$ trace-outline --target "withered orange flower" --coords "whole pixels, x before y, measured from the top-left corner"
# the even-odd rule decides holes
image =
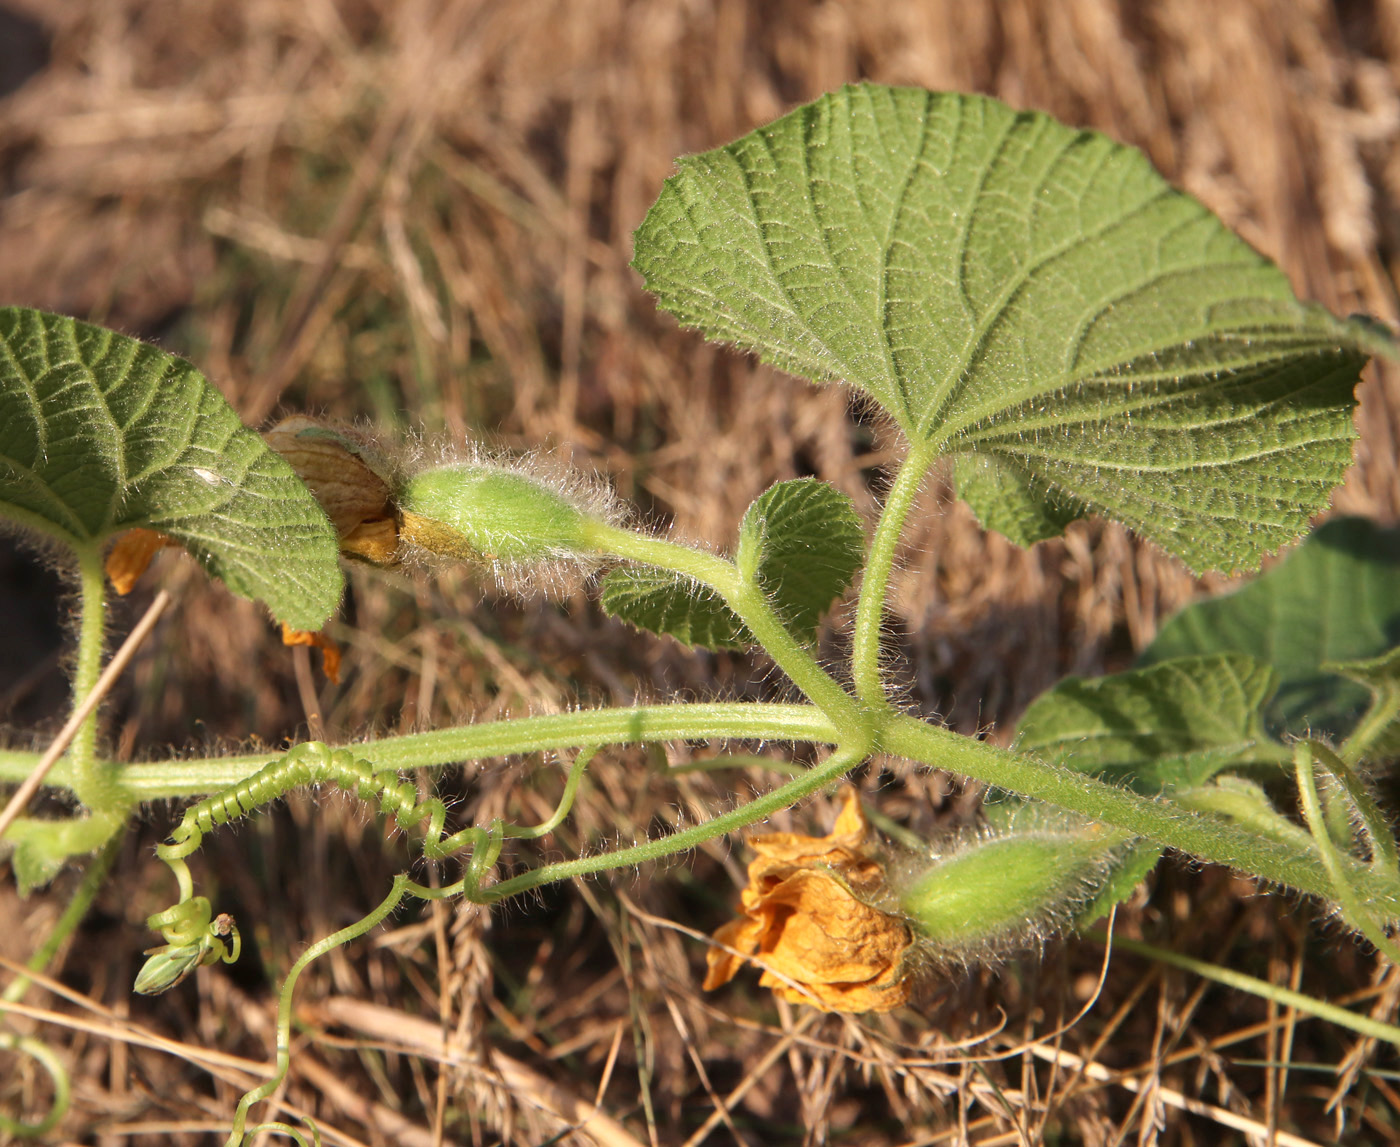
[[[104,571],[118,594],[124,596],[131,591],[159,550],[165,547],[179,545],[175,540],[164,534],[150,529],[137,527],[126,531],[119,536],[104,560]]]
[[[387,566],[396,563],[399,541],[389,484],[379,471],[384,467],[367,443],[358,440],[354,431],[325,424],[306,416],[298,415],[287,418],[263,434],[264,441],[288,463],[313,494],[336,528],[342,553],[357,557],[376,565]]]
[[[907,960],[913,937],[904,921],[874,905],[884,892],[885,872],[855,789],[846,789],[844,806],[830,835],[821,839],[794,833],[753,834],[748,841],[757,854],[749,866],[749,886],[741,893],[742,916],[717,930],[714,939],[765,969],[759,982],[786,999],[830,1011],[853,1012],[889,1011],[907,1002],[912,990]],[[731,980],[745,961],[721,947],[713,947],[708,954],[709,969],[703,987],[711,990]]]

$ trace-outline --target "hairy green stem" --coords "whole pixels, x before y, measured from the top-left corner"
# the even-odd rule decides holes
[[[79,618],[76,657],[72,678],[72,709],[76,709],[94,688],[101,673],[106,623],[106,587],[101,550],[97,547],[82,547],[77,550],[79,562]],[[104,811],[112,803],[111,794],[105,791],[103,770],[96,757],[98,712],[94,711],[79,728],[70,745],[68,759],[71,766],[71,785],[78,798],[95,811]]]
[[[651,743],[695,739],[794,741],[835,744],[842,736],[833,722],[812,705],[721,702],[606,708],[477,724],[363,742],[349,747],[384,769],[434,768],[472,760],[597,744]],[[113,780],[131,802],[205,795],[241,783],[283,755],[281,751],[235,756],[106,765]],[[0,751],[0,782],[23,780],[39,759],[36,753]],[[70,786],[73,778],[66,762],[60,762],[49,778],[54,785]]]
[[[779,620],[761,588],[744,578],[731,562],[699,550],[588,520],[583,528],[587,543],[609,554],[680,573],[713,589],[747,626],[764,650],[813,703],[843,728],[857,729],[865,723],[856,702],[846,690],[821,668],[807,648],[797,641]]]
[[[1331,753],[1319,744],[1304,740],[1295,745],[1295,768],[1302,809],[1323,865],[1335,888],[1334,897],[1340,905],[1344,919],[1350,926],[1359,931],[1391,962],[1400,963],[1400,947],[1386,933],[1381,921],[1373,912],[1369,897],[1357,885],[1347,863],[1351,858],[1342,856],[1336,847],[1329,832],[1316,787],[1314,753]],[[1382,915],[1394,919],[1393,904],[1389,912]],[[1333,755],[1333,761],[1340,766],[1341,761]]]
[[[543,885],[601,871],[638,864],[675,854],[757,822],[836,781],[868,757],[868,745],[860,744],[838,748],[823,762],[791,781],[728,812],[691,827],[632,847],[610,850],[574,860],[545,865],[528,871],[486,889],[484,899],[494,902]]]
[[[862,703],[871,709],[886,709],[888,705],[880,663],[882,623],[889,581],[906,520],[929,469],[937,455],[930,447],[917,444],[911,446],[890,489],[872,540],[860,588],[853,639],[852,664],[856,692]]]
[[[911,717],[896,715],[886,724],[878,748],[1068,809],[1203,860],[1220,864],[1330,900],[1336,897],[1336,888],[1324,865],[1314,856],[1302,853],[1295,847],[1236,826],[1220,818],[1183,809],[1166,799],[1154,800],[1031,756],[997,748]],[[1346,860],[1345,868],[1353,882],[1388,919],[1400,918],[1400,880],[1395,876]]]

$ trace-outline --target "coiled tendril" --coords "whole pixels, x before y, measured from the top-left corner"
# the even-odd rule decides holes
[[[570,770],[558,807],[548,820],[536,826],[509,825],[497,818],[488,826],[472,826],[445,836],[447,808],[439,797],[419,798],[417,788],[390,769],[381,769],[347,749],[333,750],[323,743],[309,742],[298,746],[241,783],[191,805],[167,841],[157,847],[157,855],[169,865],[177,880],[181,897],[174,906],[147,918],[147,926],[161,933],[166,943],[151,950],[135,984],[135,991],[153,995],[174,987],[198,966],[237,960],[242,940],[231,915],[213,916],[209,899],[193,894],[193,882],[185,859],[197,851],[213,827],[243,817],[300,786],[333,784],[363,801],[374,803],[404,831],[426,823],[420,844],[425,859],[442,860],[471,845],[471,855],[458,882],[437,889],[417,884],[404,873],[397,876],[386,899],[362,920],[312,945],[290,969],[279,999],[276,1075],[241,1099],[228,1143],[234,1147],[244,1139],[250,1107],[275,1091],[289,1068],[291,997],[297,977],[312,960],[372,929],[410,895],[427,900],[461,896],[484,905],[499,898],[481,883],[499,857],[505,839],[532,839],[553,831],[567,816],[595,747],[582,749]],[[303,1142],[302,1135],[281,1124],[266,1124],[264,1128],[279,1130]]]

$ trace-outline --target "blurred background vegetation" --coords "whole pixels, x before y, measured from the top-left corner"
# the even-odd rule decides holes
[[[1400,250],[1400,3],[1395,0],[760,0],[0,0],[0,302],[43,307],[115,326],[192,358],[253,426],[301,410],[374,425],[415,451],[471,436],[508,449],[544,449],[602,474],[652,522],[717,548],[731,545],[742,509],[773,481],[814,473],[873,513],[896,438],[837,387],[819,391],[682,331],[654,309],[629,266],[631,236],[678,155],[716,146],[839,84],[860,79],[989,93],[1129,142],[1285,269],[1301,296],[1396,324]],[[346,1036],[348,996],[418,1016],[456,1041],[452,1068],[332,1040],[301,1052],[288,1097],[360,1142],[553,1142],[548,1086],[602,1102],[638,1139],[677,1144],[699,1130],[742,1143],[1012,1141],[1044,1131],[1068,1141],[1226,1142],[1232,1132],[1026,1056],[973,1069],[945,1046],[1007,1020],[999,1048],[1054,1026],[1087,999],[1101,950],[1072,944],[997,972],[939,972],[919,1013],[867,1024],[777,1007],[750,985],[704,1000],[694,990],[704,948],[653,917],[707,929],[724,917],[742,866],[720,845],[681,865],[564,890],[496,914],[439,910],[332,960],[306,987],[307,1023]],[[1124,668],[1168,614],[1204,588],[1163,554],[1097,522],[1025,552],[981,531],[945,485],[931,488],[899,571],[889,629],[904,697],[962,730],[1005,739],[1028,701],[1063,675]],[[469,570],[429,578],[356,573],[335,635],[348,648],[344,678],[318,698],[334,739],[647,698],[782,695],[765,666],[743,656],[694,654],[606,621],[581,587],[561,600],[507,598]],[[66,958],[64,978],[94,999],[171,1035],[263,1060],[269,1055],[267,982],[303,944],[365,911],[403,856],[346,803],[304,800],[207,848],[208,871],[255,941],[240,968],[158,1002],[127,1000],[144,914],[166,904],[164,877],[148,860],[167,813],[156,809],[120,859],[117,883]],[[1400,1098],[1360,1067],[1373,1049],[1218,993],[1203,1012],[1194,982],[1122,959],[1067,1046],[1256,1118],[1327,1138],[1343,1111],[1352,1135],[1396,1134]],[[294,740],[307,731],[290,655],[258,609],[209,585],[191,561],[169,552],[112,616],[119,634],[164,583],[178,598],[108,706],[107,744],[121,760]],[[1197,954],[1335,996],[1355,989],[1392,1008],[1400,987],[1349,941],[1322,940],[1305,907],[1255,899],[1227,874],[1166,871],[1125,925],[1148,938],[1209,937]],[[80,1081],[65,1137],[92,1143],[201,1141],[195,1125],[224,1117],[238,1089],[166,1055],[55,1031]],[[0,716],[14,745],[41,740],[63,713],[64,612],[62,579],[9,539],[0,550]],[[601,766],[560,851],[632,838],[719,807],[737,786],[768,787],[767,772],[657,775],[719,748],[695,745],[656,754],[617,752]],[[1357,463],[1335,505],[1392,522],[1400,509],[1400,373],[1371,368],[1361,393]],[[920,832],[963,819],[976,801],[951,779],[887,764],[860,781],[885,813]],[[547,807],[557,780],[518,760],[459,777],[463,817]],[[0,954],[21,959],[61,908],[67,884],[25,903],[0,890]],[[1263,1022],[1239,1057],[1351,1065],[1341,1076],[1226,1067],[1211,1042]],[[38,1103],[26,1080],[0,1062],[0,1104]],[[830,823],[822,800],[779,820],[779,827]]]

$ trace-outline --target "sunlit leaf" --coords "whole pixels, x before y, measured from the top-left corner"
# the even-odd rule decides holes
[[[961,456],[960,476],[978,516],[1025,544],[1085,512],[1105,512],[1177,553],[1195,568],[1245,568],[1302,533],[1350,463],[1352,391],[1367,353],[1392,346],[1386,332],[1297,303],[1285,277],[1191,197],[1168,186],[1139,151],[983,97],[863,85],[840,89],[714,152],[683,158],[635,236],[635,263],[661,305],[685,323],[815,382],[843,380],[873,397],[911,438]]]

